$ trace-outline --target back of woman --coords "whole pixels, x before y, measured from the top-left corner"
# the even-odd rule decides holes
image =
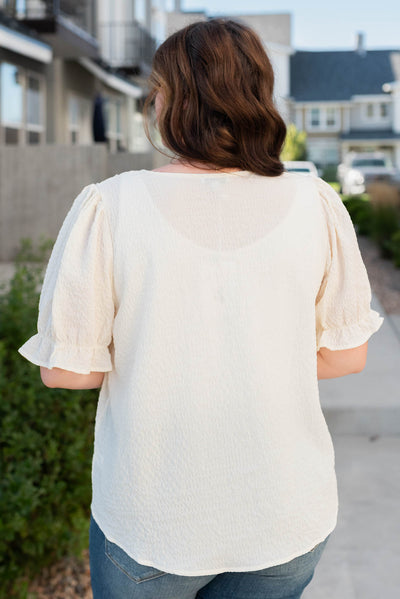
[[[50,386],[101,386],[96,419],[92,478],[93,490],[90,547],[94,598],[215,599],[299,598],[310,580],[327,541],[337,522],[338,500],[332,441],[319,402],[318,379],[355,372],[351,369],[323,375],[330,368],[318,358],[320,348],[338,351],[361,347],[384,321],[370,306],[371,290],[351,220],[339,196],[320,178],[285,172],[279,158],[286,128],[273,103],[273,70],[258,38],[249,28],[235,22],[218,19],[192,25],[172,35],[155,53],[148,106],[154,102],[162,140],[175,156],[170,165],[154,171],[129,171],[85,187],[75,200],[56,241],[43,284],[37,333],[20,348],[21,355],[41,366],[43,381]]]

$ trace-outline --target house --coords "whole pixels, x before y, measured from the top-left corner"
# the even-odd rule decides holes
[[[52,143],[66,145],[87,145],[107,140],[110,152],[146,152],[150,147],[142,131],[140,105],[146,93],[146,86],[134,79],[148,72],[155,47],[155,41],[146,27],[149,23],[152,1],[145,2],[144,23],[137,21],[133,3],[127,3],[122,0],[85,0],[78,3],[71,0],[28,0],[20,3],[7,0],[0,0],[0,67],[2,75],[0,81],[4,127],[0,143],[18,145]]]
[[[288,100],[290,111],[290,120],[294,122],[298,128],[307,132],[308,139],[307,143],[308,157],[320,167],[338,164],[344,155],[350,151],[382,151],[394,165],[400,166],[400,50],[365,50],[362,34],[358,34],[356,48],[349,51],[296,51],[290,58],[290,96]]]

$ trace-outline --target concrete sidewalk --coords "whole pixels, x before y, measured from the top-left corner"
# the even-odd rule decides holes
[[[395,435],[400,434],[400,317],[387,315],[379,301],[373,292],[371,306],[384,317],[384,321],[380,329],[369,338],[367,362],[365,369],[360,373],[332,379],[324,379],[319,381],[320,396],[321,404],[331,434],[357,434],[372,435],[376,434]]]
[[[329,540],[310,584],[305,591],[301,599],[399,599],[400,595],[400,328],[400,316],[388,316],[373,293],[372,305],[385,319],[380,329],[370,338],[366,368],[361,373],[333,379],[319,381],[321,405],[335,446],[335,463],[338,482],[339,506],[338,523]]]
[[[314,573],[313,579],[302,595],[302,599],[399,599],[400,592],[400,436],[391,436],[379,437],[374,440],[368,437],[351,435],[332,435],[335,451],[335,460],[338,483],[339,509],[337,526],[332,533]]]

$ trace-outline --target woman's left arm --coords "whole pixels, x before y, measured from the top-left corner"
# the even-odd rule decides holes
[[[19,353],[34,364],[39,365],[43,383],[50,388],[87,389],[100,387],[105,373],[113,370],[111,350],[115,309],[113,279],[113,242],[105,206],[97,184],[90,184],[77,196],[59,232],[47,266],[39,301],[38,332],[18,349]]]
[[[41,366],[40,369],[41,378],[44,385],[50,388],[77,389],[91,389],[101,387],[104,377],[105,372],[91,372],[88,374],[81,374],[55,367],[51,369],[46,368]]]

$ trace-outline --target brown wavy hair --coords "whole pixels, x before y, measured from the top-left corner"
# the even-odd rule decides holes
[[[222,168],[237,168],[268,176],[278,176],[285,170],[279,156],[286,136],[286,126],[273,102],[274,74],[272,66],[259,37],[250,27],[231,19],[214,18],[207,21],[194,23],[174,33],[163,42],[155,52],[149,83],[150,91],[144,105],[144,120],[146,134],[152,144],[148,126],[148,113],[159,91],[163,99],[158,121],[158,128],[164,145],[181,159]]]

